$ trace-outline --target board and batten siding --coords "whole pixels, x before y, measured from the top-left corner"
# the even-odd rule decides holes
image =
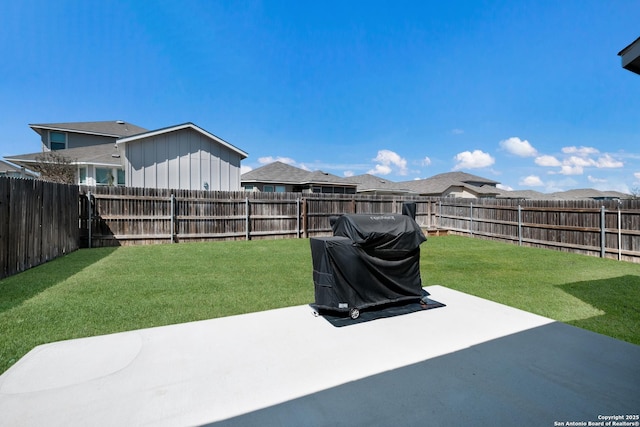
[[[240,191],[240,155],[205,135],[190,128],[186,128],[149,137],[126,143],[124,161],[126,187],[135,187],[192,190],[227,191]]]

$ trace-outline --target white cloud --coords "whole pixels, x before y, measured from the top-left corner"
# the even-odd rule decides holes
[[[578,167],[582,168],[585,167],[591,166],[595,166],[596,162],[593,160],[589,158],[580,157],[576,156],[571,156],[564,160],[563,161],[563,166]]]
[[[343,173],[345,177],[350,177],[354,176],[354,172],[350,170],[346,170],[348,171],[344,171]]]
[[[582,156],[570,156],[562,161],[562,165],[561,170],[557,173],[565,175],[579,175],[584,173],[584,167],[609,168],[619,168],[625,165],[621,162],[616,160],[608,154],[607,153],[595,160],[591,158]]]
[[[604,155],[599,158],[598,159],[596,163],[596,167],[601,168],[620,168],[624,166],[624,163],[620,161],[616,160],[608,154],[605,153]]]
[[[590,175],[587,178],[589,182],[594,183],[606,183],[607,181],[606,179],[602,179],[594,177]]]
[[[584,168],[581,166],[577,165],[563,164],[560,171],[558,173],[562,175],[580,175],[584,173]]]
[[[452,134],[457,135],[464,134],[464,130],[456,128],[451,131]]]
[[[507,185],[499,184],[497,184],[496,187],[503,190],[509,191],[513,191],[513,188]]]
[[[430,158],[426,156],[422,161],[422,165],[425,166],[429,166],[431,164],[431,160]]]
[[[526,140],[522,140],[517,137],[512,137],[507,139],[500,142],[500,146],[504,149],[510,153],[520,157],[532,157],[537,154],[537,150]]]
[[[379,163],[372,169],[366,173],[377,175],[386,175],[391,173],[395,166],[398,175],[407,175],[408,172],[407,167],[407,161],[396,153],[389,150],[384,149],[378,151],[377,157],[372,160]]]
[[[390,166],[386,165],[382,165],[378,164],[372,169],[371,169],[367,172],[368,174],[377,175],[386,175],[390,174],[392,170]]]
[[[635,178],[640,179],[640,172],[635,172],[634,175]]]
[[[576,154],[582,156],[587,156],[591,154],[596,154],[600,151],[595,148],[591,147],[583,147],[585,146],[578,147],[574,146],[570,146],[568,147],[564,147],[562,148],[562,152],[566,154]]]
[[[490,154],[482,152],[481,150],[474,150],[473,152],[467,151],[462,152],[457,154],[453,159],[457,162],[453,169],[453,170],[457,170],[465,168],[470,169],[487,167],[493,165],[495,162],[495,160]]]
[[[531,175],[524,178],[519,181],[519,185],[527,186],[532,187],[544,186],[544,185],[543,181],[537,176],[535,175]]]
[[[250,166],[244,165],[241,165],[241,174],[243,174],[249,172],[254,169]]]
[[[553,156],[547,155],[543,155],[536,158],[534,162],[538,165],[540,166],[553,167],[561,166],[562,163],[556,158]]]
[[[262,157],[258,158],[258,162],[261,164],[269,164],[278,161],[286,164],[293,165],[296,163],[294,159],[291,158],[278,156],[274,158],[273,156],[265,156],[267,157]]]

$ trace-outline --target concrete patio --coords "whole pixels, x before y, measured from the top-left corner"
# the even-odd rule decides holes
[[[569,421],[598,422],[602,416],[639,414],[640,410],[640,347],[440,286],[425,287],[433,299],[445,303],[446,307],[337,328],[321,317],[314,317],[308,305],[48,344],[33,349],[0,377],[0,426],[149,426],[256,425],[264,426],[451,425],[495,426],[499,425],[552,426]]]

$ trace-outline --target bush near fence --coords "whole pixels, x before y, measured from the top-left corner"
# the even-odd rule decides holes
[[[640,200],[604,201],[586,200],[562,201],[438,198],[415,196],[382,196],[287,193],[235,192],[219,192],[108,187],[89,187],[48,183],[41,181],[0,177],[0,278],[16,273],[82,247],[198,241],[280,238],[300,238],[331,235],[330,216],[346,213],[400,213],[404,202],[416,203],[416,220],[425,231],[464,234],[468,236],[636,262],[640,262]]]

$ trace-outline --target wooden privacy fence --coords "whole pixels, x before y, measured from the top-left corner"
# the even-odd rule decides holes
[[[0,177],[0,278],[12,275],[78,249],[79,241],[78,218],[78,200],[79,190],[77,186],[51,183],[37,180]]]
[[[115,187],[81,188],[81,234],[84,246],[97,246],[232,239],[294,238],[330,235],[330,216],[346,213],[400,213],[404,202],[416,203],[416,220],[425,230],[437,230],[524,245],[548,248],[636,262],[640,262],[640,200],[609,201],[579,200],[572,201],[436,198],[413,196],[382,196],[241,192],[218,192],[119,188]]]
[[[346,213],[400,213],[404,202],[413,202],[416,206],[416,220],[425,230],[439,230],[476,237],[636,262],[640,262],[640,200],[606,201],[581,200],[577,201],[538,201],[524,200],[431,198],[415,196],[376,196],[286,193],[216,192],[106,187],[82,187],[32,180],[0,177],[0,278],[19,272],[75,250],[79,247],[232,239],[293,238],[330,235],[330,216]]]
[[[218,192],[107,187],[83,187],[80,199],[80,217],[82,246],[89,247],[119,245],[214,240],[307,237],[331,234],[330,216],[346,213],[400,213],[404,202],[415,201],[417,210],[416,220],[425,227],[430,227],[433,219],[432,207],[436,199],[379,197],[355,195],[245,192]]]
[[[442,199],[437,206],[437,226],[455,233],[496,240],[501,240],[528,246],[542,247],[635,262],[640,262],[640,200],[603,201],[589,200],[562,200],[558,201],[481,199]]]

